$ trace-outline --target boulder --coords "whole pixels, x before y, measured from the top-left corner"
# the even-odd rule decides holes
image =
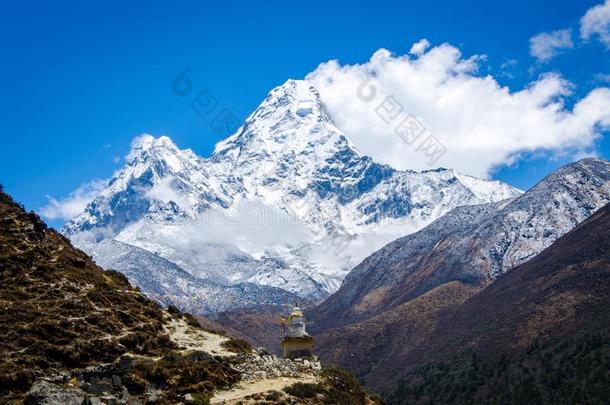
[[[256,353],[260,356],[262,356],[271,355],[271,354],[267,349],[263,347],[260,347],[256,349]]]
[[[27,405],[54,405],[58,404],[67,405],[82,405],[86,403],[87,399],[86,393],[77,387],[56,385],[44,380],[40,380],[35,382],[27,393],[24,402]]]

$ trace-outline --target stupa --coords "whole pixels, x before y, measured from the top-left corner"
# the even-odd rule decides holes
[[[305,319],[303,313],[296,302],[295,305],[287,320],[283,319],[281,323],[284,333],[282,340],[282,345],[284,358],[294,359],[297,358],[308,358],[312,356],[312,352],[314,345],[314,338],[305,331]]]

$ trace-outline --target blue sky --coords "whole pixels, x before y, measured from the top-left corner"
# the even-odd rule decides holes
[[[599,40],[582,41],[578,39],[579,19],[600,1],[515,1],[507,2],[473,1],[463,4],[452,1],[435,1],[433,7],[422,1],[348,2],[306,1],[284,2],[145,2],[3,2],[0,6],[0,47],[2,58],[0,81],[4,97],[0,98],[1,136],[0,181],[8,192],[32,210],[47,204],[47,196],[64,197],[81,184],[96,178],[108,178],[121,164],[119,159],[127,153],[131,139],[142,133],[170,135],[178,145],[207,156],[222,136],[211,130],[208,123],[189,108],[188,101],[173,94],[170,83],[189,65],[194,88],[206,88],[241,121],[254,110],[270,89],[290,78],[302,78],[323,62],[337,58],[341,64],[365,63],[379,47],[400,54],[407,54],[412,44],[425,37],[436,46],[446,41],[459,48],[463,55],[487,54],[482,74],[492,74],[500,84],[518,91],[544,72],[557,72],[574,84],[572,96],[566,98],[568,105],[596,87],[610,85],[599,81],[602,74],[610,74],[609,52]],[[529,154],[512,166],[499,166],[493,176],[525,189],[572,156]],[[570,28],[574,30],[574,47],[542,65],[530,55],[529,40],[535,34]],[[607,136],[596,144],[598,156],[610,158],[610,141]]]

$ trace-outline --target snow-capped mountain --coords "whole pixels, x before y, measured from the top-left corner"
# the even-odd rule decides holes
[[[174,264],[195,278],[226,286],[248,283],[283,289],[304,298],[321,298],[336,290],[349,270],[363,258],[392,239],[416,231],[457,206],[496,202],[519,195],[520,191],[500,182],[483,180],[442,169],[420,172],[396,170],[362,155],[334,123],[315,90],[308,82],[291,80],[273,90],[236,133],[218,144],[210,159],[199,157],[189,149],[181,150],[167,137],[143,136],[134,143],[124,168],[118,172],[84,212],[65,225],[64,232],[78,245],[104,262],[98,243],[108,239],[143,249]],[[138,285],[138,272],[130,269],[131,280]],[[111,264],[121,271],[121,260],[113,260]]]
[[[217,283],[212,280],[203,280],[188,273],[175,264],[146,250],[110,239],[105,239],[92,249],[92,257],[98,265],[108,269],[118,269],[130,279],[137,280],[139,286],[149,297],[166,304],[172,304],[177,306],[190,308],[194,313],[203,314],[229,310],[233,308],[250,306],[255,302],[260,305],[280,305],[297,300],[298,296],[282,289],[258,285],[253,283],[238,283],[229,286]]]

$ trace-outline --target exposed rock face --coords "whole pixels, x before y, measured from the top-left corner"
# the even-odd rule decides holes
[[[239,373],[232,369],[219,358],[204,352],[192,351],[183,355],[175,353],[158,362],[150,358],[142,357],[123,356],[117,362],[90,366],[83,369],[76,369],[35,382],[25,396],[25,403],[38,404],[141,404],[152,402],[167,402],[185,398],[182,394],[168,396],[168,391],[172,389],[158,379],[156,383],[147,381],[146,377],[155,379],[164,378],[160,375],[155,376],[147,374],[152,370],[156,373],[173,371],[174,376],[180,376],[183,386],[174,388],[181,389],[200,399],[209,398],[212,390],[205,394],[189,386],[193,382],[189,383],[184,379],[184,373],[197,373],[203,366],[209,371],[225,371],[222,375],[224,382],[217,380],[214,384],[219,388],[227,388],[239,381]],[[209,384],[209,379],[200,381]],[[183,369],[191,366],[192,370]]]
[[[269,354],[257,355],[244,353],[239,355],[240,359],[240,363],[236,367],[242,374],[242,379],[246,381],[269,378],[288,377],[297,377],[304,374],[318,375],[321,370],[321,363],[316,360],[293,360],[281,358],[273,354]]]

